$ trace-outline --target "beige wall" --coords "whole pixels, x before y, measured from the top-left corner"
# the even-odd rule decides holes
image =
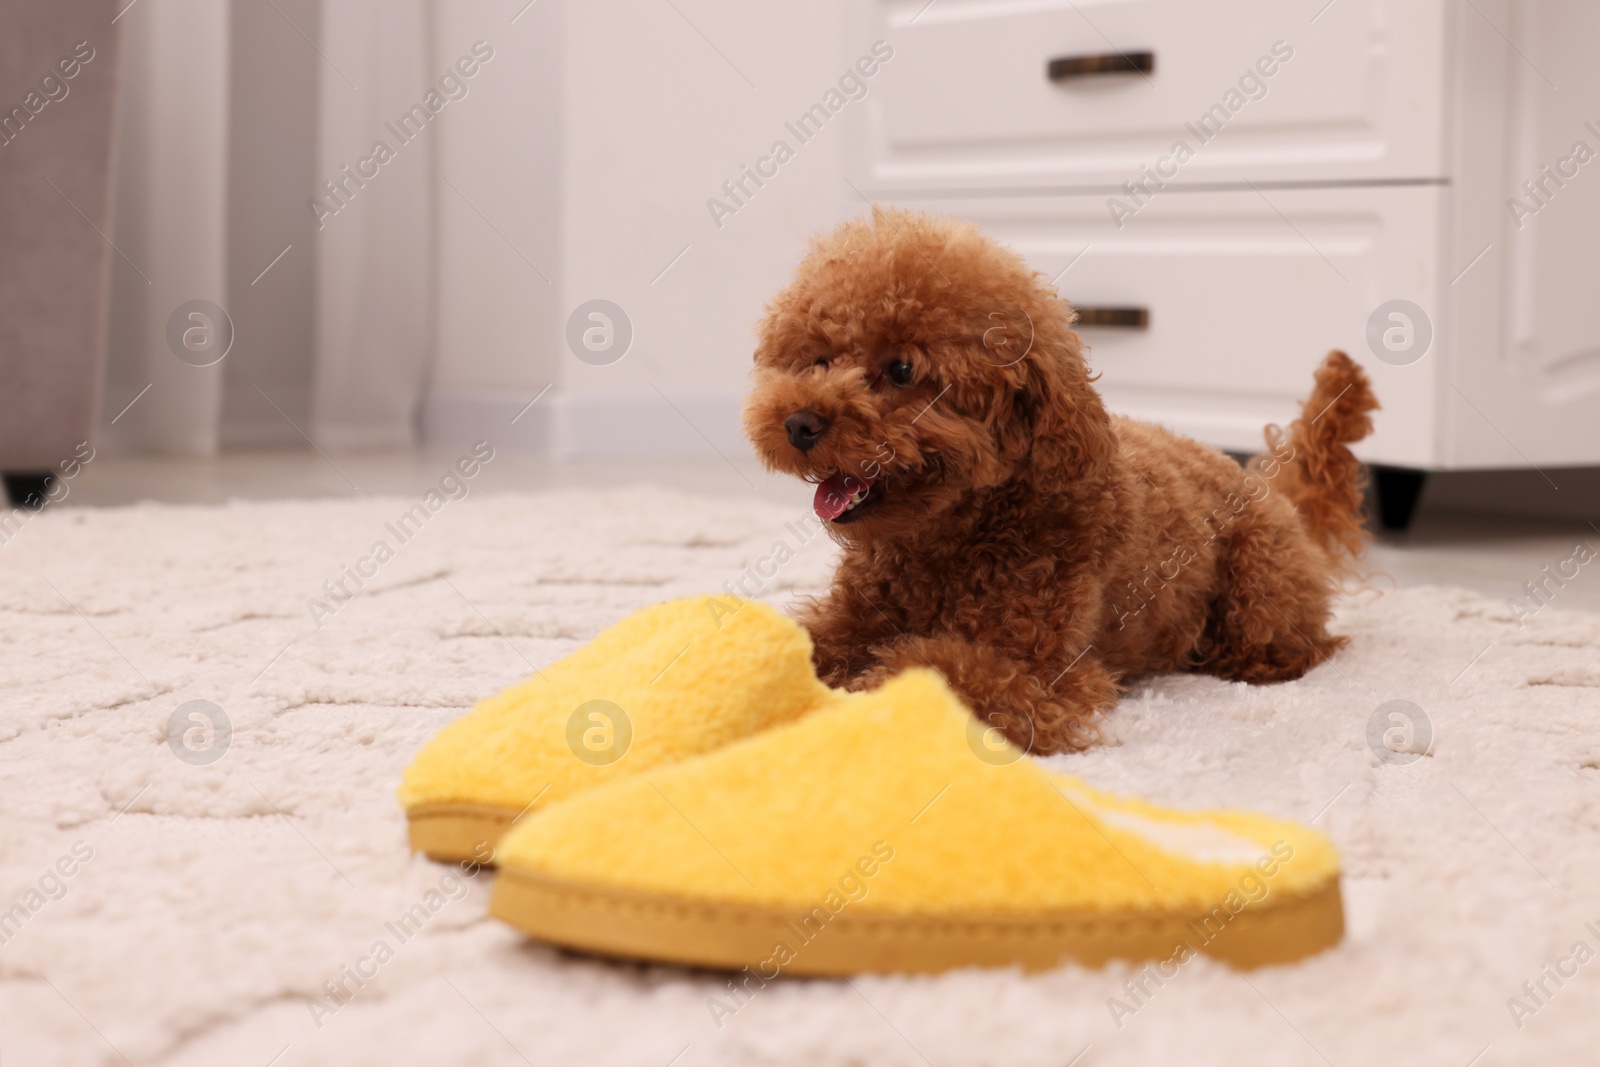
[[[440,41],[477,34],[506,42],[504,67],[452,121],[440,165],[517,246],[515,252],[446,186],[441,191],[440,325],[430,433],[448,439],[510,417],[548,381],[556,386],[519,424],[519,443],[581,454],[708,453],[707,438],[728,452],[743,450],[736,410],[748,373],[753,324],[800,254],[808,235],[863,207],[839,178],[843,130],[835,124],[805,146],[734,215],[717,227],[705,202],[781,137],[795,143],[782,125],[817,101],[868,42],[844,43],[840,0],[749,5],[680,0],[674,5],[645,0],[533,5],[513,27],[506,18],[518,6],[475,2],[444,5]],[[627,311],[635,332],[631,351],[612,366],[588,366],[572,356],[563,338],[567,316],[579,302],[609,299]],[[540,281],[518,250],[555,284]]]
[[[561,199],[559,164],[560,33],[563,4],[537,2],[512,24],[517,5],[483,0],[461,0],[434,5],[434,64],[443,71],[481,39],[494,49],[494,57],[472,81],[470,95],[443,116],[440,129],[437,192],[439,248],[437,275],[439,318],[434,385],[447,389],[535,390],[551,380],[557,363],[548,342],[556,316],[557,229]]]

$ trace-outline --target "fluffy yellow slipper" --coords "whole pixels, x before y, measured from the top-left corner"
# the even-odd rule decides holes
[[[700,597],[664,603],[635,613],[561,661],[477,705],[472,712],[444,728],[417,756],[404,775],[398,795],[408,816],[411,847],[439,861],[486,860],[499,838],[521,815],[588,788],[692,756],[797,717],[835,697],[813,674],[810,639],[801,627],[766,605],[727,597]]]
[[[1118,957],[1184,962],[1200,951],[1244,967],[1287,961],[1327,948],[1343,935],[1338,859],[1332,844],[1311,828],[1239,812],[1183,813],[1102,795],[1070,777],[1053,775],[981,727],[935,673],[911,670],[872,693],[845,698],[800,720],[687,761],[586,792],[525,821],[501,841],[491,914],[546,941],[601,954],[747,970],[759,982],[781,973],[823,975],[870,971],[927,972],[968,965],[1046,967],[1068,958],[1090,963]]]

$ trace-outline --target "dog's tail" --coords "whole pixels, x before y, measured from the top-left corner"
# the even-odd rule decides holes
[[[1380,407],[1365,372],[1343,351],[1331,351],[1316,373],[1314,390],[1286,434],[1276,425],[1266,429],[1267,443],[1283,466],[1277,479],[1312,535],[1335,562],[1362,555],[1368,538],[1362,518],[1367,471],[1347,446],[1365,437],[1373,429],[1370,413]]]

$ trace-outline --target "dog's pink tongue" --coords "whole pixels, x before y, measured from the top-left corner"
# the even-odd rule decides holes
[[[860,478],[842,471],[835,473],[817,486],[814,501],[814,510],[819,517],[826,521],[835,519],[846,511],[852,495],[871,484]]]

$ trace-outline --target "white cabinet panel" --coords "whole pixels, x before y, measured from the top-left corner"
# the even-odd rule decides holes
[[[945,0],[857,0],[857,32],[862,39],[886,38],[896,51],[855,120],[851,178],[862,189],[1054,188],[1118,186],[1154,173],[1159,180],[1185,182],[1434,179],[1442,173],[1443,0],[1339,0],[1318,14],[1318,4],[1262,0]],[[1151,73],[1082,74],[1053,81],[1046,73],[1050,60],[1105,56],[1111,65],[1145,52],[1153,56]]]
[[[1554,486],[1563,483],[1556,466],[1600,463],[1600,321],[1593,309],[1596,280],[1600,275],[1600,109],[1600,73],[1588,51],[1600,30],[1600,8],[1587,0],[1547,0],[1488,11],[1524,52],[1509,52],[1482,20],[1464,23],[1463,66],[1473,71],[1475,91],[1495,73],[1507,121],[1485,127],[1484,117],[1496,113],[1481,100],[1468,98],[1458,121],[1449,274],[1464,272],[1448,289],[1453,347],[1449,381],[1443,393],[1445,460],[1452,467],[1541,468]]]
[[[919,208],[967,217],[1026,257],[1077,307],[1143,308],[1149,315],[1144,329],[1083,327],[1102,393],[1114,410],[1160,423],[1225,449],[1259,450],[1264,423],[1290,420],[1311,388],[1313,372],[1328,350],[1341,347],[1368,369],[1384,407],[1374,435],[1360,449],[1365,459],[1398,464],[1434,464],[1437,351],[1405,367],[1378,361],[1367,345],[1367,324],[1378,305],[1401,298],[1432,310],[1438,290],[1435,257],[1444,191],[1436,187],[1172,193],[1157,198],[1120,230],[1108,218],[1102,196],[1018,197],[914,203]]]
[[[847,176],[867,196],[971,218],[1023,252],[1076,304],[1147,308],[1147,329],[1083,329],[1112,406],[1233,450],[1258,447],[1261,423],[1291,418],[1322,353],[1342,347],[1369,368],[1384,408],[1358,453],[1370,461],[1437,469],[1600,463],[1600,326],[1590,307],[1600,252],[1600,72],[1585,50],[1600,31],[1600,9],[1589,0],[943,0],[854,0],[855,34],[890,40],[896,52],[851,120]],[[1411,302],[1432,344],[1416,361],[1377,356],[1367,332],[1381,304]],[[1151,67],[1050,79],[1049,62],[1068,57],[1082,67]]]

